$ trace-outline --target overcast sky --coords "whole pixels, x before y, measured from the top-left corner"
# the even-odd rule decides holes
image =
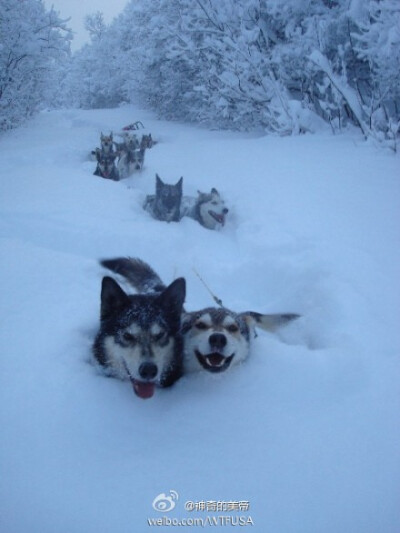
[[[47,8],[54,6],[54,9],[59,12],[62,18],[70,18],[68,25],[74,32],[74,39],[71,45],[73,51],[77,50],[83,44],[89,40],[88,34],[84,28],[84,17],[89,14],[99,11],[103,12],[105,22],[108,23],[122,11],[122,10],[129,0],[45,0],[45,4]]]

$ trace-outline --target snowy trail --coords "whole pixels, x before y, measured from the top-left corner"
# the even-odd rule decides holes
[[[292,138],[254,137],[158,121],[151,114],[126,107],[112,110],[48,112],[1,138],[2,177],[0,184],[3,295],[0,304],[2,325],[0,370],[2,437],[0,442],[1,478],[0,529],[11,533],[124,533],[149,530],[148,518],[201,518],[219,513],[185,512],[185,500],[248,500],[251,508],[243,514],[254,521],[251,531],[286,533],[389,532],[399,531],[400,444],[399,413],[400,284],[398,279],[400,210],[399,157],[380,152],[348,135],[336,138],[325,134]],[[181,274],[188,282],[187,309],[197,309],[213,303],[193,271],[194,266],[224,303],[237,311],[300,312],[303,317],[278,335],[259,333],[248,362],[220,376],[190,375],[147,402],[137,400],[128,384],[102,377],[90,363],[90,348],[97,326],[102,271],[96,260],[119,255],[137,256],[149,262],[166,282]],[[171,184],[184,175],[184,194],[218,187],[230,210],[227,226],[220,232],[208,231],[189,218],[170,225],[153,220],[141,207],[146,194],[153,192],[155,172]],[[144,171],[118,184],[92,176],[95,164],[87,160],[87,153],[97,145],[100,132],[116,131],[133,120],[141,120],[160,142],[147,153]],[[155,496],[175,489],[180,496],[174,511],[163,514],[151,508]],[[166,525],[153,528],[158,532],[174,529]]]

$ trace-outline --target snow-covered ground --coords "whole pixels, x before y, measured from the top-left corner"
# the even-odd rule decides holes
[[[189,520],[184,530],[200,530],[190,520],[210,518],[203,525],[228,530],[243,516],[250,531],[280,533],[397,533],[400,529],[400,281],[400,158],[349,135],[333,136],[328,133],[289,138],[263,137],[214,131],[156,120],[151,114],[125,107],[111,110],[45,112],[22,128],[3,134],[0,140],[1,170],[1,349],[0,530],[5,533],[126,533],[175,530],[168,522]],[[277,335],[258,333],[248,362],[222,375],[191,374],[146,402],[134,396],[130,384],[103,377],[91,362],[90,347],[98,325],[100,285],[103,272],[97,259],[124,255],[137,256],[149,262],[167,283],[178,275],[187,278],[187,309],[192,310],[213,304],[194,268],[227,306],[237,311],[298,312],[303,317]],[[153,193],[156,172],[168,183],[184,177],[184,194],[218,188],[230,209],[227,225],[219,232],[208,231],[189,218],[169,224],[153,220],[141,207],[146,194]],[[94,165],[87,153],[97,145],[100,131],[116,130],[139,119],[160,143],[148,152],[144,172],[117,183],[93,176]],[[248,511],[186,511],[185,501],[250,502]],[[160,513],[151,506],[157,495],[173,490],[180,496],[173,511]],[[151,518],[161,519],[163,526],[148,526]]]

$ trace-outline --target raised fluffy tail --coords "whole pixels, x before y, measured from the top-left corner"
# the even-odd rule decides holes
[[[147,293],[160,292],[164,290],[165,286],[158,275],[148,264],[141,260],[136,258],[117,258],[113,259],[100,260],[101,265],[115,273],[123,276],[139,293]]]

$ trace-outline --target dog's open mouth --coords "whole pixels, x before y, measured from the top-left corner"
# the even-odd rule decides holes
[[[209,210],[208,212],[210,216],[214,218],[217,222],[223,226],[224,226],[225,220],[225,215],[216,213],[215,211]]]
[[[232,360],[234,356],[234,354],[228,357],[226,357],[217,352],[213,352],[208,354],[203,355],[196,349],[195,354],[199,362],[203,368],[211,372],[215,373],[225,371],[229,367]]]
[[[155,390],[155,383],[152,382],[140,381],[132,377],[132,376],[125,362],[124,366],[127,373],[131,382],[133,389],[136,395],[143,399],[151,398],[154,394]]]
[[[139,381],[131,377],[130,379],[133,387],[133,389],[136,395],[143,399],[146,399],[150,398],[154,395],[155,389],[155,384],[150,382],[145,382]]]

